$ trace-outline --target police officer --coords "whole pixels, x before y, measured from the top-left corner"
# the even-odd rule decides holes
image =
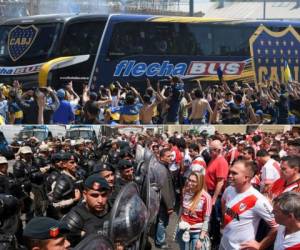
[[[7,171],[8,169],[8,162],[6,158],[2,156],[0,156],[0,193],[9,193],[9,189],[8,176],[7,177],[8,173]]]
[[[77,168],[77,164],[75,156],[71,153],[67,152],[63,153],[61,155],[62,164],[61,162],[61,173],[69,177],[74,180],[76,180],[76,176],[75,178]]]
[[[80,188],[82,180],[78,179],[76,175],[77,169],[77,165],[75,157],[70,153],[61,153],[60,156],[61,162],[60,166],[62,170],[59,176],[56,176],[54,182],[52,177],[46,180],[50,182],[53,181],[51,185],[51,191],[48,195],[50,200],[50,202],[47,213],[49,217],[50,216],[58,219],[70,211],[72,207],[76,205],[79,200],[81,199],[81,195]]]
[[[33,217],[34,213],[34,205],[39,206],[39,202],[36,198],[35,193],[38,192],[39,187],[37,186],[43,182],[43,174],[33,164],[33,152],[29,146],[22,146],[17,153],[17,155],[20,158],[14,163],[13,168],[13,174],[17,181],[17,182],[22,183],[23,189],[26,195],[23,200],[24,204],[23,207],[23,211],[22,211],[25,215],[24,219],[27,221]],[[36,186],[32,189],[34,183]]]
[[[35,217],[27,224],[24,230],[23,234],[24,242],[26,246],[29,250],[49,250],[47,249],[56,250],[66,250],[70,249],[70,242],[66,239],[66,235],[69,231],[68,227],[63,223],[51,218],[47,217]]]
[[[84,185],[84,189],[83,194],[85,202],[82,202],[78,204],[62,219],[68,226],[74,237],[71,239],[74,243],[82,238],[95,232],[103,235],[107,235],[111,207],[108,201],[111,192],[111,188],[105,179],[100,177],[98,173],[90,176],[85,180]],[[74,235],[78,235],[76,239]]]
[[[105,153],[105,150],[106,150],[110,147],[107,154],[108,162],[112,164],[117,164],[118,162],[120,150],[118,140],[113,140],[109,143],[110,142],[103,143],[100,147],[104,148],[101,150],[104,151],[103,153]]]
[[[18,226],[20,225],[19,220],[19,216],[18,218],[20,208],[20,204],[17,199],[14,196],[5,194],[0,194],[0,249],[3,250],[11,250],[18,249],[18,245],[16,237],[17,232],[19,228]]]
[[[123,186],[130,182],[134,180],[134,170],[132,162],[128,160],[120,160],[118,164],[118,168],[120,175],[120,177],[119,175],[116,182],[116,186],[121,189]]]
[[[115,185],[116,183],[115,169],[113,167],[110,163],[102,163],[104,164],[99,164],[95,165],[94,170],[93,168],[93,173],[98,173],[100,177],[104,178],[106,180],[108,184],[111,188],[111,194],[109,198],[109,201],[112,206],[120,190],[120,188]]]
[[[82,165],[83,165],[84,161],[88,159],[88,155],[86,153],[85,146],[85,142],[83,138],[82,138],[75,140],[74,151],[75,155],[79,158],[79,164]]]
[[[20,160],[16,161],[13,167],[13,173],[16,174],[16,172],[21,171],[23,167],[25,171],[25,178],[29,179],[31,183],[31,197],[33,200],[33,206],[34,212],[36,216],[42,216],[45,211],[47,196],[46,198],[46,193],[44,187],[44,175],[39,169],[45,167],[45,162],[44,158],[34,158],[32,149],[28,146],[24,146],[19,149]]]

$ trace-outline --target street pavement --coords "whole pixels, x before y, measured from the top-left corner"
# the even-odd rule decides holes
[[[170,217],[169,224],[167,228],[166,238],[168,243],[169,247],[170,250],[179,250],[178,244],[174,240],[174,234],[178,220],[178,217],[176,213],[174,212]],[[151,237],[150,241],[152,245],[152,249],[157,250],[159,250],[159,248],[156,248],[154,244],[154,241]]]

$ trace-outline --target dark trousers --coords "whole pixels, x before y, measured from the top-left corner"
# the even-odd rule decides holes
[[[211,242],[213,246],[218,246],[220,243],[221,237],[220,230],[220,226],[222,214],[221,203],[221,196],[219,196],[216,201],[215,205],[212,207],[212,211],[211,215],[210,222],[209,234],[211,238]],[[208,192],[212,195],[210,196],[213,196],[213,192]]]

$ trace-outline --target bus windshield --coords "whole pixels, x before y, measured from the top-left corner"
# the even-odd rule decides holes
[[[7,65],[11,64],[15,65],[19,63],[22,64],[29,62],[44,60],[50,56],[53,51],[55,43],[59,34],[61,28],[61,24],[57,23],[47,23],[45,24],[24,25],[14,26],[0,26],[0,63]],[[13,36],[17,36],[20,35],[20,32],[25,32],[26,28],[30,27],[34,27],[32,29],[37,32],[35,36],[30,33],[29,36],[33,37],[32,42],[27,44],[23,47],[22,41],[18,44],[14,47],[12,42]],[[24,35],[24,33],[20,36],[25,37],[29,34]],[[17,38],[13,41],[18,41]]]
[[[93,137],[93,131],[81,130],[74,130],[70,131],[67,131],[66,136],[66,138],[72,139],[73,140],[82,138],[85,139],[92,139]]]
[[[23,141],[24,139],[28,139],[32,137],[36,137],[39,141],[42,141],[46,139],[48,134],[46,131],[38,130],[23,130],[25,131],[20,131],[20,133],[18,135],[18,140]]]

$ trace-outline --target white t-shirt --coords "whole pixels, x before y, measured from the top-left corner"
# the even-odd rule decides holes
[[[280,178],[280,164],[276,161],[274,159],[270,158],[261,169],[261,190],[263,190],[264,186],[267,184],[271,184]]]
[[[223,235],[221,241],[221,249],[232,250],[240,249],[240,244],[250,240],[255,240],[255,238],[260,219],[264,219],[268,223],[270,227],[277,227],[272,210],[272,206],[266,197],[264,196],[252,186],[246,191],[242,193],[237,193],[234,187],[230,186],[226,188],[222,197],[222,201],[225,202],[225,206],[224,225]]]
[[[111,105],[113,107],[117,107],[119,102],[119,100],[118,96],[112,96],[112,100]]]
[[[279,250],[299,250],[300,248],[300,230],[294,233],[285,235],[285,228],[283,225],[279,225],[277,234],[274,246],[274,249]]]

